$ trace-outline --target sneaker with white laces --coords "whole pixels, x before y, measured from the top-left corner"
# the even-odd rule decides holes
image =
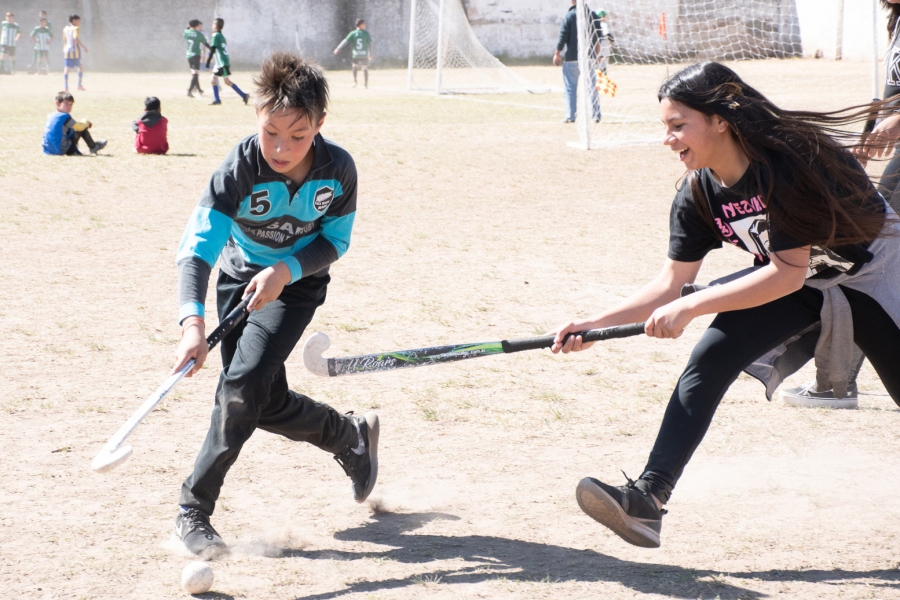
[[[380,429],[379,419],[376,413],[371,411],[361,417],[353,415],[351,410],[348,414],[353,422],[357,431],[358,443],[353,449],[349,447],[339,454],[333,456],[351,479],[354,498],[356,502],[361,503],[365,501],[374,487],[377,479],[378,467],[377,452]]]
[[[660,544],[661,519],[668,512],[658,507],[656,502],[642,481],[635,482],[626,476],[627,482],[625,486],[613,487],[593,478],[584,478],[579,482],[576,492],[576,498],[580,508],[588,515],[611,530],[625,541],[636,546],[648,548],[658,548]]]
[[[845,409],[858,409],[858,388],[856,382],[848,383],[846,397],[837,399],[833,390],[818,391],[815,381],[798,387],[781,390],[779,395],[786,404],[797,407]]]
[[[228,553],[227,545],[212,526],[209,521],[210,517],[203,511],[197,508],[189,508],[181,507],[176,517],[174,533],[183,543],[188,551],[204,559],[213,559]]]
[[[106,147],[108,141],[104,140],[96,140],[94,146],[90,148],[90,154],[95,155],[101,150]]]

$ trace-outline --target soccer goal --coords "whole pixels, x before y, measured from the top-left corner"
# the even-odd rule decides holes
[[[687,64],[705,60],[728,61],[771,61],[777,70],[778,60],[804,57],[803,41],[809,36],[828,37],[840,44],[843,13],[829,21],[817,19],[817,31],[801,31],[795,0],[576,0],[579,65],[576,126],[579,140],[568,145],[585,149],[639,143],[660,142],[659,113],[655,94],[665,78]],[[875,10],[876,0],[853,0],[854,10]],[[877,51],[873,50],[871,58],[877,76]],[[877,37],[870,20],[866,36]],[[836,31],[821,31],[834,26]],[[858,98],[860,104],[868,98]],[[874,26],[884,27],[880,21]]]
[[[411,0],[408,69],[408,86],[409,90],[432,91],[438,94],[469,93],[506,93],[548,91],[532,84],[506,67],[479,42],[469,23],[461,0]]]

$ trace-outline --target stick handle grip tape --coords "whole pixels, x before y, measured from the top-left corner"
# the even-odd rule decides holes
[[[584,342],[595,342],[609,339],[629,337],[644,334],[644,323],[632,323],[634,324],[623,325],[569,334],[569,336],[576,335],[582,336]],[[549,335],[538,337],[501,341],[504,354],[551,347],[555,336]]]
[[[208,348],[211,351],[221,340],[227,334],[246,316],[246,309],[254,294],[250,294],[249,296],[240,302],[210,334],[207,338]]]

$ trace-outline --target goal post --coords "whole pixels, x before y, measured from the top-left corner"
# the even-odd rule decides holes
[[[576,0],[579,74],[576,123],[578,140],[567,145],[584,149],[659,141],[657,91],[664,79],[682,67],[697,61],[777,61],[823,54],[829,58],[849,55],[848,40],[854,44],[852,61],[872,60],[874,98],[879,94],[878,67],[881,32],[886,22],[878,0],[853,0],[854,9],[843,11],[843,20],[830,9],[826,17],[817,7],[815,0],[731,0],[727,2],[703,0]],[[599,121],[593,102],[599,102]]]

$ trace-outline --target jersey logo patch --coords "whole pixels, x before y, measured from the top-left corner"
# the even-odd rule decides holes
[[[334,199],[334,192],[333,188],[327,186],[318,189],[315,193],[314,198],[314,208],[319,212],[324,212]]]

